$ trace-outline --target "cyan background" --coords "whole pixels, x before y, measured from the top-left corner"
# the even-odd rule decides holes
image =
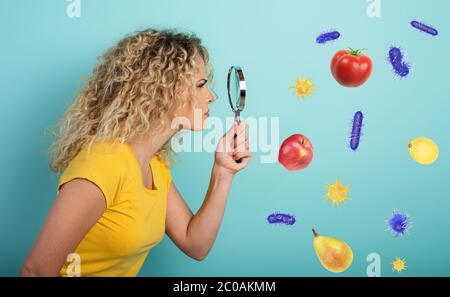
[[[295,132],[309,136],[315,148],[315,157],[310,166],[302,171],[288,172],[278,163],[260,164],[258,152],[249,167],[236,176],[218,238],[209,256],[202,263],[192,260],[180,252],[167,237],[150,254],[141,272],[140,276],[332,276],[319,263],[312,246],[312,226],[321,234],[344,240],[353,248],[355,262],[342,276],[366,276],[367,254],[375,252],[381,255],[383,276],[450,276],[450,231],[449,152],[450,138],[449,54],[450,1],[393,1],[381,0],[381,18],[370,18],[365,14],[368,2],[364,0],[328,1],[189,1],[173,0],[155,1],[81,0],[81,18],[69,18],[66,14],[67,1],[61,0],[9,0],[0,2],[0,23],[1,139],[0,275],[16,276],[34,241],[55,198],[58,177],[49,171],[47,150],[52,140],[44,131],[56,122],[79,89],[81,77],[89,75],[99,55],[126,34],[145,27],[174,28],[195,32],[209,49],[215,69],[217,84],[216,90],[221,98],[213,105],[211,114],[224,118],[232,115],[226,100],[225,78],[228,67],[235,64],[243,66],[248,84],[248,100],[244,116],[280,116],[280,141]],[[172,174],[183,196],[194,211],[200,206],[207,188],[213,153],[183,153]],[[366,85],[353,89],[343,88],[335,82],[329,71],[329,63],[334,52],[349,47],[366,48],[374,63],[374,70]],[[426,136],[435,140],[441,149],[439,159],[432,166],[422,166],[412,160],[407,151],[407,141],[418,136]],[[390,44],[401,46],[407,53],[407,60],[413,65],[409,77],[401,80],[394,76],[385,58]],[[409,212],[415,224],[408,236],[395,239],[386,229],[385,221],[394,209]],[[324,199],[326,184],[334,182],[337,177],[351,187],[349,203],[337,208]],[[348,148],[351,119],[357,109],[365,113],[362,142],[356,154]],[[317,86],[316,95],[299,102],[289,88],[301,74],[312,77]],[[267,225],[264,217],[276,210],[294,214],[298,221],[293,227]],[[436,38],[412,29],[409,23],[413,18],[432,24],[440,31]],[[336,42],[322,46],[315,43],[317,34],[332,28],[338,29],[342,35]],[[396,257],[406,258],[408,269],[401,274],[393,272],[389,263]]]

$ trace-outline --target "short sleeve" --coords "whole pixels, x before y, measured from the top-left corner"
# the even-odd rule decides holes
[[[85,149],[81,150],[76,156],[76,157],[69,162],[68,166],[60,177],[57,189],[58,193],[61,186],[66,183],[74,179],[79,178],[88,180],[96,185],[103,193],[107,207],[112,206],[121,188],[123,181],[123,164],[121,164],[120,159],[116,154],[109,152],[93,147],[89,152]]]

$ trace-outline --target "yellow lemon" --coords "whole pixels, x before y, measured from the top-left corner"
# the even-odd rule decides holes
[[[418,137],[408,142],[408,147],[409,153],[413,160],[420,164],[427,165],[434,163],[438,157],[439,153],[439,149],[435,142],[432,139],[424,137]]]

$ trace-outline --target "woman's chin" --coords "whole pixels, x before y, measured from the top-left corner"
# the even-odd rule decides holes
[[[199,128],[197,131],[201,131],[205,130],[206,126],[204,122],[203,125],[200,127]]]
[[[205,129],[206,128],[206,124],[205,122],[207,121],[205,121],[200,125],[193,126],[188,130],[195,131],[193,132],[197,131],[201,131]]]

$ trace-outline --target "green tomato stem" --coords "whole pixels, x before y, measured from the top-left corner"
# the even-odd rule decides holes
[[[349,49],[348,53],[351,55],[357,56],[361,55],[364,50],[368,50],[365,48],[361,49],[357,49],[355,50],[349,47]]]

